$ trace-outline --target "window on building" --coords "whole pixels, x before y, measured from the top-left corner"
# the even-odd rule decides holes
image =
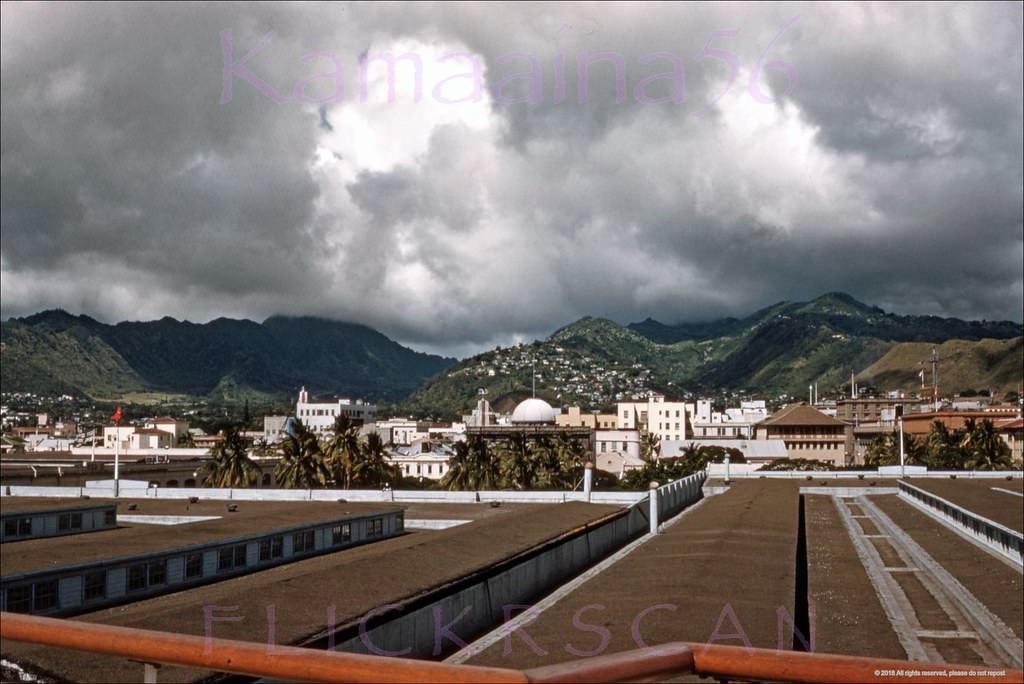
[[[218,571],[225,571],[246,566],[246,545],[242,544],[237,546],[223,548],[218,551]]]
[[[337,545],[349,542],[351,539],[351,528],[349,523],[332,526],[331,536],[332,534],[332,544]]]
[[[264,539],[259,542],[259,561],[267,561],[283,557],[283,537],[273,537],[268,539]]]
[[[296,554],[314,550],[314,532],[311,530],[307,530],[293,535],[293,553]]]
[[[96,572],[85,573],[83,587],[83,600],[88,601],[98,599],[105,597],[106,591],[106,571],[96,571]]]
[[[31,535],[32,529],[31,518],[26,517],[18,519],[17,536],[27,536]]]
[[[60,515],[58,519],[58,531],[81,530],[82,528],[82,515],[79,511],[74,513],[65,513]]]
[[[203,556],[199,553],[188,555],[185,560],[185,579],[191,579],[201,577],[203,568]]]
[[[156,586],[166,584],[166,561],[161,560],[149,563],[147,567],[148,583],[149,586]]]
[[[104,522],[105,526],[116,526],[116,510],[111,509],[104,512]]]
[[[35,583],[33,587],[33,611],[43,611],[58,607],[58,580],[49,580]]]
[[[127,591],[137,591],[145,589],[147,576],[145,564],[139,564],[128,567]]]
[[[367,536],[370,537],[381,536],[383,533],[383,518],[377,518],[369,521],[367,529]]]
[[[27,613],[31,612],[32,598],[32,588],[30,584],[25,586],[9,587],[6,592],[6,610],[10,612],[23,613]]]

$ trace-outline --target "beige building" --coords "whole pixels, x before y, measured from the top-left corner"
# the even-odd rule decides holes
[[[852,464],[854,456],[852,427],[803,403],[788,406],[756,425],[756,439],[779,439],[785,443],[789,459],[799,459],[818,460],[831,463],[837,466]]]
[[[556,415],[555,420],[556,425],[563,427],[587,427],[596,430],[611,430],[616,429],[618,425],[616,414],[604,414],[586,413],[578,406],[569,406],[565,412]]]
[[[646,402],[619,402],[617,406],[617,428],[621,430],[646,430],[656,436],[660,440],[680,440],[688,438],[685,430],[686,418],[686,406],[684,402],[666,402],[664,395],[652,394]]]
[[[887,422],[893,420],[895,407],[899,405],[903,406],[904,414],[917,413],[930,410],[932,405],[927,399],[895,398],[866,398],[864,399],[847,399],[838,401],[836,405],[836,418],[842,421],[856,425],[863,423]]]

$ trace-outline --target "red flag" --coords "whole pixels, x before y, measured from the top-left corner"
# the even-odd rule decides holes
[[[118,406],[115,412],[110,418],[115,422],[119,422],[122,417],[122,410],[120,406]]]

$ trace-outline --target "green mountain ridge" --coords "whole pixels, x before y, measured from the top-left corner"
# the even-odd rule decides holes
[[[1020,350],[1024,326],[1011,322],[964,321],[927,316],[898,316],[862,303],[843,293],[830,293],[809,302],[780,302],[741,319],[731,318],[704,323],[667,326],[651,319],[626,326],[604,319],[586,317],[555,331],[545,340],[481,354],[462,361],[414,392],[402,405],[412,414],[450,416],[470,409],[480,395],[493,402],[526,397],[533,391],[533,372],[537,371],[536,394],[557,405],[576,403],[591,409],[607,408],[614,403],[658,391],[674,397],[744,391],[768,398],[785,395],[803,397],[809,384],[817,384],[821,392],[844,387],[854,373],[862,386],[877,384],[880,389],[916,389],[920,369],[932,345],[955,341],[962,359],[971,358],[977,373],[952,373],[943,388],[953,392],[977,385],[1003,391],[1016,390],[1024,371]],[[895,357],[900,360],[874,367],[895,349],[906,347],[915,350]]]
[[[343,394],[400,403],[399,411],[451,420],[485,396],[494,404],[516,402],[534,392],[556,405],[577,403],[595,410],[656,391],[675,397],[745,391],[762,397],[805,396],[809,384],[816,383],[822,393],[845,386],[853,373],[861,386],[876,385],[880,390],[917,388],[932,345],[940,346],[942,389],[951,393],[968,388],[1016,391],[1024,373],[1021,324],[893,315],[842,293],[830,293],[809,302],[780,302],[740,319],[666,325],[650,319],[630,326],[591,316],[562,327],[543,340],[485,352],[460,361],[415,352],[362,325],[308,317],[273,316],[261,322],[221,318],[202,325],[166,317],[157,321],[108,324],[56,310],[0,323],[2,362],[0,386],[4,391],[69,392],[109,401],[132,394],[163,393],[234,400],[246,397],[292,398],[301,384],[318,394]]]
[[[222,318],[201,325],[166,317],[157,321],[104,324],[86,316],[76,316],[57,310],[1,323],[2,357],[0,384],[4,391],[75,392],[97,399],[117,399],[131,393],[159,392],[227,399],[249,396],[284,397],[295,394],[300,385],[308,385],[314,392],[347,394],[373,399],[398,400],[430,377],[452,364],[454,360],[409,350],[367,326],[306,317],[271,317],[262,323]]]

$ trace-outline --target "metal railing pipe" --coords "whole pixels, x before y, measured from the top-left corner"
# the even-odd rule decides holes
[[[918,683],[962,681],[1021,682],[1024,675],[1023,671],[972,665],[956,665],[829,654],[761,649],[748,649],[744,647],[694,643],[685,644],[694,652],[694,673],[718,678],[763,681],[778,681],[815,684],[841,684],[851,682],[914,682]],[[960,676],[949,676],[953,670],[965,672]],[[973,670],[975,676],[966,675]]]
[[[343,681],[364,684],[391,682],[473,682],[525,684],[529,680],[518,670],[461,665],[318,650],[171,633],[3,612],[0,616],[0,638],[116,656],[136,661],[187,666],[220,672],[307,682],[334,682]]]
[[[693,671],[694,658],[688,643],[669,643],[644,649],[593,657],[523,671],[529,681],[539,684],[558,684],[576,682],[602,683],[609,682],[654,681],[661,678],[668,678]]]

